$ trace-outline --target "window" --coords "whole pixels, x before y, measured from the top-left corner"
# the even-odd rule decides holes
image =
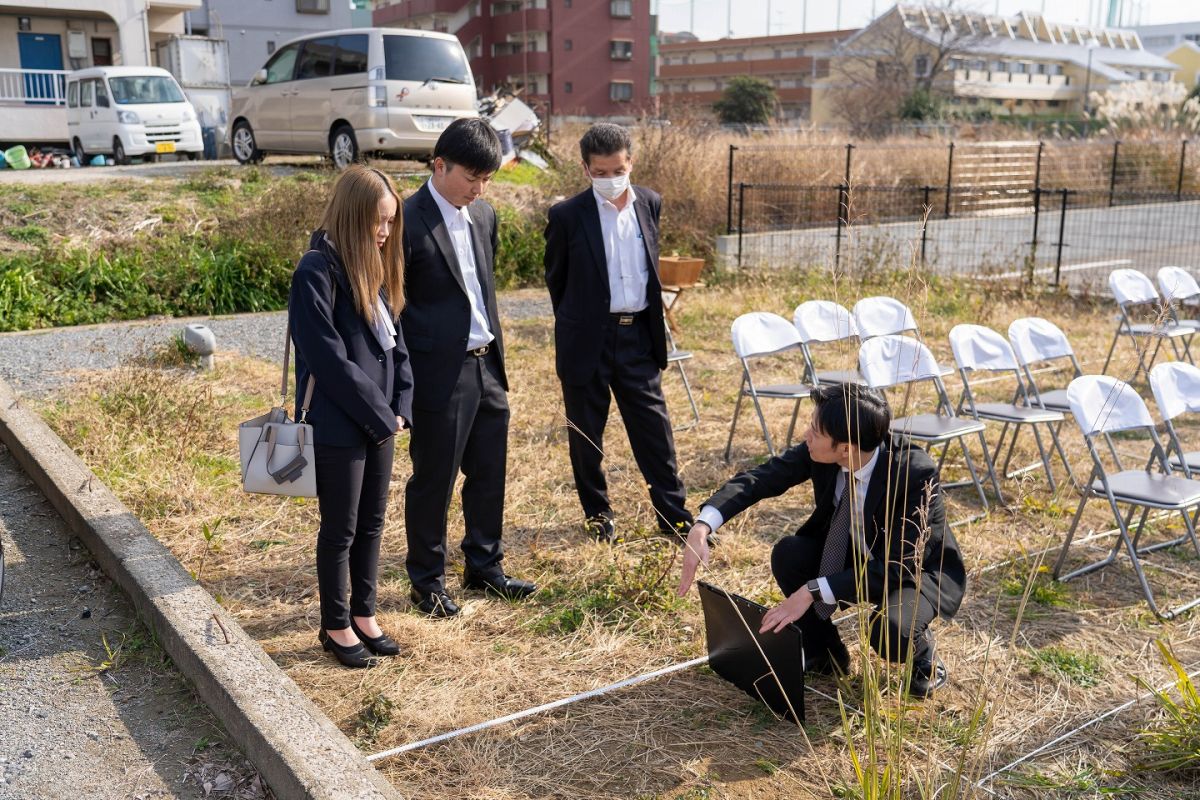
[[[1047,67],[1049,66],[1044,63],[1037,63],[1035,66],[1035,70],[1036,74],[1047,74]]]
[[[914,73],[915,77],[924,77],[928,75],[930,70],[930,61],[928,55],[918,55],[914,61]]]
[[[333,36],[304,41],[302,45],[301,54],[298,60],[296,72],[296,80],[302,80],[326,77],[330,75],[336,49],[336,40]]]
[[[420,82],[432,75],[448,83],[471,84],[472,80],[470,69],[460,44],[455,40],[391,34],[384,34],[385,76],[387,80],[414,80]]]
[[[118,104],[124,105],[174,103],[186,103],[186,98],[173,78],[167,76],[147,75],[135,76],[114,76],[109,79],[113,97]],[[101,105],[102,86],[97,88],[97,104]]]
[[[296,9],[297,13],[314,14],[329,14],[329,0],[296,0]]]
[[[564,43],[563,43],[565,51],[571,51],[573,48],[573,39],[564,39]]]
[[[113,66],[112,56],[111,39],[107,38],[92,38],[92,44],[93,66]]]
[[[94,103],[94,81],[89,80],[80,82],[80,106],[87,108],[93,107]]]
[[[276,42],[272,40],[268,40],[266,44],[267,54],[271,55],[275,52],[276,48]]]
[[[620,18],[631,18],[633,15],[632,0],[610,0],[610,16]]]
[[[97,107],[108,108],[110,104],[107,88],[103,79],[98,79],[92,82],[95,84],[95,103]]]
[[[610,56],[611,60],[631,60],[633,56],[633,42],[628,40],[614,40],[610,42]]]
[[[67,88],[67,107],[74,108],[79,105],[79,82],[71,82]]]
[[[570,80],[564,83],[564,93],[573,93],[573,84]]]
[[[267,75],[264,83],[271,84],[289,81],[293,79],[295,63],[300,48],[300,44],[293,44],[285,47],[275,53],[266,66]]]
[[[337,42],[338,46],[333,75],[349,75],[367,72],[368,48],[368,34],[351,34],[339,36]]]
[[[626,81],[615,81],[610,83],[610,100],[614,102],[630,102],[633,98],[633,83]]]

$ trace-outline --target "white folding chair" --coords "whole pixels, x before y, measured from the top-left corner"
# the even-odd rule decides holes
[[[1052,322],[1039,317],[1028,317],[1014,320],[1008,328],[1009,341],[1024,375],[1029,405],[1066,413],[1070,412],[1065,388],[1045,390],[1039,386],[1034,376],[1040,365],[1067,360],[1070,366],[1072,379],[1083,375],[1082,370],[1071,345],[1064,332]]]
[[[1048,454],[1038,426],[1045,425],[1054,447],[1063,463],[1069,477],[1073,478],[1071,468],[1057,435],[1057,429],[1065,419],[1063,413],[1031,405],[1020,375],[1017,359],[1009,342],[999,333],[984,326],[961,323],[950,330],[949,338],[963,387],[963,393],[958,405],[959,414],[965,411],[977,420],[998,422],[1002,424],[992,460],[1003,450],[1006,435],[1012,427],[1012,438],[1001,472],[1010,478],[1036,468],[1036,464],[1013,471],[1008,470],[1018,436],[1026,425],[1032,430],[1051,491],[1057,490]],[[1012,402],[978,402],[970,383],[970,374],[980,372],[1010,374],[1015,380],[1015,390]]]
[[[929,446],[942,445],[943,449],[938,464],[940,470],[950,443],[958,440],[972,480],[954,484],[942,484],[944,489],[971,484],[975,486],[985,514],[989,507],[985,492],[967,447],[966,436],[977,435],[981,444],[990,479],[998,501],[1003,504],[1003,498],[984,436],[985,426],[981,421],[956,417],[941,378],[944,371],[924,344],[914,338],[895,335],[883,335],[862,342],[859,355],[859,368],[866,384],[872,388],[883,389],[928,381],[933,383],[938,397],[936,413],[911,415],[892,419],[890,428],[893,438],[923,443]]]
[[[912,333],[920,340],[920,332],[914,316],[909,308],[899,300],[888,296],[875,296],[861,299],[853,305],[852,314],[858,337],[863,340],[878,336]]]
[[[794,430],[801,400],[809,396],[812,387],[803,383],[788,383],[756,386],[749,365],[752,359],[780,355],[800,347],[800,336],[794,326],[783,317],[769,312],[751,312],[738,317],[732,324],[731,337],[734,350],[742,365],[742,379],[723,458],[728,462],[733,438],[743,398],[750,397],[757,413],[770,455],[775,456],[776,452],[760,403],[760,399],[782,399],[794,401],[794,406],[787,439],[790,444]]]
[[[1183,362],[1166,362],[1157,365],[1150,371],[1150,386],[1165,425],[1168,442],[1166,449],[1170,469],[1180,471],[1189,478],[1200,477],[1200,452],[1186,452],[1174,423],[1175,419],[1185,413],[1200,413],[1200,368]]]
[[[1143,400],[1131,386],[1110,376],[1089,375],[1074,379],[1068,388],[1068,397],[1074,417],[1082,433],[1093,463],[1092,473],[1081,490],[1081,500],[1053,570],[1055,579],[1065,581],[1099,570],[1113,563],[1122,548],[1126,550],[1147,602],[1158,618],[1169,619],[1200,602],[1199,596],[1171,609],[1160,610],[1142,567],[1140,555],[1189,541],[1199,557],[1200,547],[1189,510],[1200,507],[1200,483],[1167,473],[1167,459],[1155,432],[1154,423]],[[1106,558],[1061,575],[1071,543],[1086,504],[1092,498],[1105,498],[1117,524],[1118,537]],[[1118,462],[1115,474],[1107,471],[1095,445],[1095,436],[1119,431],[1145,431],[1151,440],[1151,455],[1145,469],[1123,470]],[[1180,512],[1187,532],[1174,539],[1143,547],[1139,545],[1150,509]],[[1134,510],[1143,509],[1135,529],[1130,535],[1130,525]],[[1150,470],[1156,460],[1164,473]],[[1120,504],[1128,505],[1127,514],[1122,514]]]
[[[857,339],[857,329],[851,313],[837,302],[822,300],[813,300],[802,303],[794,310],[793,323],[801,337],[801,350],[805,363],[805,381],[813,385],[824,384],[861,383],[861,377],[856,370],[817,370],[812,354],[812,344],[826,344]]]
[[[1148,372],[1153,365],[1164,341],[1169,341],[1177,359],[1182,358],[1178,345],[1179,340],[1184,340],[1185,352],[1197,328],[1177,324],[1165,316],[1161,299],[1151,280],[1141,272],[1131,269],[1116,269],[1109,274],[1109,286],[1118,307],[1118,324],[1102,372],[1106,374],[1118,342],[1123,336],[1129,338],[1138,356],[1138,365],[1131,379],[1135,381],[1141,372]],[[1133,313],[1137,308],[1151,308],[1156,317],[1153,322],[1137,323],[1133,322]],[[1149,348],[1152,340],[1154,349]]]
[[[1200,328],[1200,319],[1181,319],[1179,312],[1182,306],[1200,306],[1200,285],[1188,271],[1176,266],[1166,266],[1159,269],[1157,273],[1158,286],[1172,319],[1176,324]]]
[[[681,431],[690,429],[696,426],[700,420],[697,404],[684,366],[684,362],[693,359],[693,354],[689,351],[679,350],[674,340],[669,324],[664,320],[666,331],[666,339],[668,348],[667,357],[668,366],[675,365],[679,373],[689,402],[692,415],[692,422],[674,427],[674,431]]]

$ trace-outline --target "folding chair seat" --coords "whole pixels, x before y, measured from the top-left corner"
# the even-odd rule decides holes
[[[1200,368],[1183,362],[1166,362],[1157,365],[1150,371],[1150,386],[1163,420],[1168,440],[1166,451],[1169,469],[1179,471],[1189,478],[1200,477],[1200,451],[1185,451],[1173,420],[1185,413],[1200,413]]]
[[[1027,317],[1013,321],[1008,328],[1009,342],[1024,375],[1025,404],[1065,413],[1071,412],[1066,389],[1044,389],[1039,386],[1034,376],[1035,367],[1040,364],[1065,360],[1069,362],[1073,379],[1082,375],[1082,369],[1064,332],[1052,322],[1039,317]]]
[[[1177,359],[1187,357],[1190,361],[1189,342],[1198,330],[1193,326],[1176,324],[1174,320],[1161,318],[1164,312],[1161,299],[1151,280],[1140,271],[1129,269],[1120,269],[1110,272],[1109,285],[1118,307],[1118,324],[1102,372],[1106,374],[1119,340],[1124,336],[1130,339],[1138,356],[1138,365],[1132,377],[1135,381],[1141,372],[1149,372],[1155,361],[1164,341],[1169,342]],[[1155,321],[1142,323],[1134,322],[1133,312],[1137,309],[1149,307],[1155,315]],[[1184,346],[1182,354],[1178,346],[1181,339]],[[1138,340],[1142,340],[1143,346],[1138,347]],[[1148,346],[1153,340],[1153,350]]]
[[[827,344],[857,339],[857,330],[851,313],[838,303],[822,300],[813,300],[802,303],[794,310],[793,323],[801,337],[801,349],[805,364],[805,381],[814,385],[821,384],[862,383],[862,379],[857,370],[817,370],[812,354],[812,344]]]
[[[1016,357],[1010,344],[1001,334],[984,326],[962,323],[950,330],[949,338],[964,390],[958,405],[958,413],[966,412],[976,419],[1001,423],[1002,427],[993,453],[997,456],[1002,451],[1007,433],[1012,427],[1012,438],[1001,471],[1010,478],[1036,468],[1037,464],[1010,472],[1008,468],[1020,433],[1026,425],[1032,430],[1051,491],[1056,489],[1048,452],[1037,426],[1044,425],[1068,475],[1072,476],[1070,465],[1057,436],[1057,429],[1065,419],[1063,413],[1031,405],[1022,383]],[[1015,380],[1014,402],[978,402],[970,383],[970,374],[982,372],[1010,374]],[[1015,402],[1019,398],[1025,402]]]
[[[757,385],[752,376],[750,365],[752,360],[772,356],[779,356],[800,348],[800,336],[794,326],[783,317],[769,312],[751,312],[737,317],[731,328],[731,337],[734,350],[742,365],[742,379],[723,458],[728,461],[743,398],[750,397],[758,417],[770,454],[774,456],[776,452],[760,403],[761,399],[780,399],[793,401],[794,405],[787,440],[790,445],[801,401],[809,396],[813,387],[803,382]]]
[[[866,384],[872,388],[881,389],[904,386],[928,381],[934,384],[938,400],[935,412],[893,418],[890,428],[894,439],[911,441],[931,446],[941,445],[943,449],[939,459],[939,471],[951,442],[959,441],[972,480],[959,484],[942,484],[943,488],[974,484],[985,514],[990,506],[967,446],[966,437],[977,435],[982,446],[989,477],[999,502],[1003,504],[1003,498],[984,436],[985,426],[980,420],[956,417],[940,376],[944,371],[924,344],[914,338],[895,335],[884,335],[865,340],[860,347],[859,368]]]
[[[698,424],[700,420],[698,409],[687,374],[684,367],[684,362],[693,359],[692,352],[679,350],[674,340],[669,324],[664,320],[668,347],[667,360],[668,365],[674,364],[678,369],[690,406],[693,420],[687,424],[673,427],[675,431],[688,430]]]
[[[1176,266],[1166,266],[1159,269],[1157,273],[1158,286],[1172,319],[1176,324],[1200,328],[1200,320],[1181,318],[1179,312],[1185,306],[1200,306],[1200,285],[1188,271]]]
[[[1167,459],[1155,431],[1154,423],[1143,400],[1131,386],[1110,376],[1089,375],[1074,379],[1068,388],[1068,397],[1074,417],[1082,433],[1093,463],[1091,474],[1081,491],[1080,502],[1053,569],[1054,578],[1064,582],[1113,564],[1122,548],[1126,551],[1147,603],[1158,618],[1169,619],[1200,603],[1200,596],[1170,609],[1161,611],[1145,574],[1140,557],[1151,552],[1188,542],[1199,557],[1200,551],[1190,510],[1200,508],[1200,482],[1167,473]],[[1074,536],[1087,503],[1093,497],[1107,500],[1117,526],[1118,537],[1106,557],[1061,575]],[[1095,437],[1102,433],[1110,434],[1119,431],[1144,431],[1151,440],[1151,457],[1144,469],[1124,470],[1117,457],[1115,473],[1107,470],[1095,445]],[[1187,531],[1176,539],[1138,547],[1151,509],[1179,512]],[[1130,523],[1137,508],[1141,510],[1139,521],[1131,536]],[[1163,472],[1151,471],[1156,462]],[[1123,515],[1121,505],[1129,506]]]

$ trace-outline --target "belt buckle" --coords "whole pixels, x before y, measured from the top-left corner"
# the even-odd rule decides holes
[[[634,321],[634,314],[623,314],[618,316],[618,324],[624,326],[632,325]]]
[[[476,350],[471,351],[474,356],[478,357],[482,357],[488,354],[490,348],[490,344],[488,344],[475,349]]]

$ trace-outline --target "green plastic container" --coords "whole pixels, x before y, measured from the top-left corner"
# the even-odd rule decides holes
[[[29,169],[31,165],[28,154],[25,147],[21,145],[17,145],[5,151],[4,156],[5,161],[14,169]]]

